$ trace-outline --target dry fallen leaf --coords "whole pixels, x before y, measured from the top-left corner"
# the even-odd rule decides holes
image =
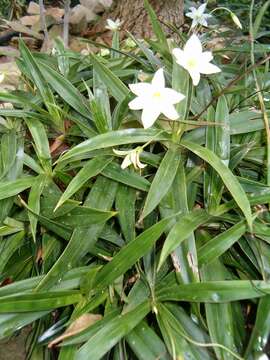
[[[98,314],[84,314],[73,322],[66,330],[64,333],[52,341],[48,344],[48,348],[51,348],[59,343],[65,339],[74,335],[82,331],[92,325],[96,322],[102,319],[102,315]]]

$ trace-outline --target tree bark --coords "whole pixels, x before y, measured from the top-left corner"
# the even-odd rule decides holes
[[[108,17],[114,20],[118,18],[123,22],[122,29],[130,31],[134,36],[141,38],[148,37],[152,37],[152,28],[150,24],[149,18],[145,9],[143,0],[114,0],[114,4],[107,16]],[[158,17],[161,22],[172,24],[178,28],[183,24],[183,10],[184,0],[148,0],[156,12]],[[164,30],[168,33],[169,31],[168,27],[163,26]]]
[[[130,31],[134,35],[138,37],[150,37],[152,34],[152,30],[148,16],[144,6],[143,0],[115,0],[115,4],[110,15],[120,19],[123,23],[123,29]],[[150,0],[150,3],[156,12],[158,16],[159,20],[165,23],[169,23],[174,25],[179,28],[183,22],[183,0]],[[168,32],[168,27],[164,29]]]

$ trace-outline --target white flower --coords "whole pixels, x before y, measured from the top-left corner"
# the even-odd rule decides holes
[[[182,94],[172,89],[165,87],[165,80],[163,72],[163,69],[159,69],[154,75],[151,83],[145,83],[145,82],[134,84],[130,84],[129,86],[132,92],[138,96],[129,103],[129,107],[133,110],[138,110],[142,109],[142,121],[144,128],[148,128],[152,126],[157,119],[160,114],[162,113],[168,118],[172,120],[177,120],[179,116],[174,106],[177,103],[181,101],[185,96]]]
[[[116,155],[125,156],[125,157],[121,165],[121,168],[124,169],[133,164],[136,170],[139,169],[141,169],[147,166],[148,165],[144,164],[141,163],[139,158],[140,154],[143,150],[143,148],[141,147],[134,148],[136,149],[125,151],[117,150],[113,149],[113,151]]]
[[[109,49],[104,48],[100,50],[100,54],[103,58],[104,57],[110,54],[110,53]]]
[[[194,33],[186,43],[183,50],[179,48],[175,48],[172,52],[176,59],[177,63],[188,71],[192,79],[195,86],[199,84],[200,78],[200,74],[212,74],[217,73],[221,71],[217,66],[210,63],[213,58],[212,53],[208,51],[203,52],[201,43],[198,37]]]
[[[232,12],[230,12],[231,17],[233,21],[236,25],[238,28],[242,29],[242,25],[238,17]]]
[[[260,355],[257,359],[258,360],[268,360],[269,359],[267,355],[265,354]]]
[[[120,26],[121,26],[123,22],[118,19],[115,20],[117,21],[110,20],[112,19],[107,19],[107,26],[105,26],[105,28],[114,32],[120,30]]]
[[[5,75],[4,73],[0,73],[0,83],[2,83],[4,81]]]
[[[212,17],[210,14],[204,14],[206,7],[207,4],[206,3],[201,5],[197,8],[193,7],[189,8],[190,12],[186,13],[186,16],[192,19],[193,20],[192,23],[191,28],[193,28],[199,24],[205,26],[207,26],[208,25],[207,20]]]

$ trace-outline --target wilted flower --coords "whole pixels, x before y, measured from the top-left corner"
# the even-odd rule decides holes
[[[197,8],[193,7],[189,8],[190,12],[186,13],[186,16],[192,19],[192,23],[191,28],[193,28],[198,25],[200,24],[201,25],[206,26],[208,25],[207,20],[212,17],[210,14],[204,14],[206,7],[207,4],[206,3],[201,5]]]
[[[138,96],[129,103],[129,107],[133,110],[142,110],[142,121],[144,128],[148,128],[152,126],[158,117],[162,113],[167,117],[172,120],[176,120],[179,116],[174,106],[174,105],[182,100],[186,96],[172,89],[165,87],[165,80],[163,72],[163,69],[159,69],[154,75],[151,83],[145,83],[145,82],[134,84],[130,84],[129,86],[132,92]]]
[[[112,19],[107,19],[107,24],[105,28],[114,32],[120,30],[120,26],[121,26],[123,22],[121,21],[119,20],[121,19],[116,19],[116,21],[110,20]]]
[[[141,169],[147,166],[148,165],[144,164],[141,163],[139,158],[140,154],[143,150],[143,148],[141,147],[137,147],[137,148],[130,150],[126,151],[118,150],[113,149],[113,151],[116,155],[125,156],[125,157],[121,165],[121,168],[124,169],[133,164],[136,170]]]
[[[242,25],[238,17],[232,12],[230,12],[231,17],[233,21],[236,25],[238,28],[242,29]]]
[[[195,86],[199,84],[200,78],[200,74],[212,74],[217,73],[221,71],[216,65],[209,63],[213,59],[212,52],[208,51],[203,52],[201,43],[197,35],[193,34],[190,38],[185,45],[183,50],[179,48],[175,48],[172,52],[176,59],[177,63],[188,71],[192,79]]]

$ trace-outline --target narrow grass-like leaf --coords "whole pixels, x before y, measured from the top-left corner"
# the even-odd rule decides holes
[[[154,178],[147,196],[141,217],[142,220],[144,218],[153,211],[163,198],[166,194],[170,188],[173,182],[181,159],[179,151],[176,146],[168,149],[162,161]]]
[[[0,184],[0,200],[8,198],[17,195],[26,189],[31,187],[35,178],[36,177],[29,176],[22,178],[14,181],[10,181],[2,182]]]
[[[97,275],[95,280],[93,286],[101,289],[109,285],[132,266],[139,259],[150,251],[152,247],[162,234],[172,218],[168,218],[162,220],[145,231],[124,247],[119,251],[109,263],[105,265]]]
[[[144,359],[153,360],[159,359],[162,360],[169,360],[169,355],[166,348],[164,344],[154,330],[143,321],[133,330],[126,336],[127,341],[129,345],[139,360],[146,360]]]
[[[62,75],[57,72],[43,62],[39,61],[38,63],[41,72],[53,89],[58,93],[61,98],[75,110],[85,117],[89,119],[90,111],[86,98],[75,88],[73,84]]]
[[[40,174],[42,175],[37,176],[31,187],[30,194],[29,192],[28,205],[29,207],[35,214],[39,215],[40,209],[40,197],[41,195],[47,180],[47,176],[43,174]],[[36,231],[38,219],[36,215],[34,215],[30,212],[29,211],[28,215],[30,222],[31,231],[34,241],[36,241]]]
[[[148,0],[144,0],[144,5],[148,13],[149,17],[150,18],[153,30],[157,38],[157,39],[161,46],[161,52],[165,57],[169,55],[170,53],[168,45],[166,36],[162,28],[155,12],[150,4]]]
[[[201,302],[218,303],[263,297],[270,293],[270,285],[268,282],[257,280],[252,281],[244,280],[230,280],[226,281],[216,281],[196,283],[187,284],[168,287],[165,287],[155,293],[160,301],[178,301]]]
[[[36,153],[45,171],[51,171],[51,157],[48,139],[45,129],[44,125],[37,119],[25,118],[25,121],[31,134],[34,141]]]
[[[244,221],[240,221],[240,222],[206,242],[203,246],[198,249],[198,261],[200,265],[206,264],[216,259],[220,256],[227,250],[236,242],[238,241],[241,236],[245,233],[246,229],[246,225]]]
[[[14,308],[17,312],[28,312],[41,311],[48,310],[73,304],[79,302],[82,298],[82,297],[79,291],[62,291],[60,292],[53,292],[26,294],[21,294],[2,297],[0,299],[0,313],[14,312]]]
[[[113,162],[108,164],[108,166],[101,171],[102,175],[123,184],[127,185],[136,189],[141,190],[146,192],[149,190],[150,186],[150,182],[146,179],[135,172],[129,171],[129,169],[122,169],[120,165],[116,163]]]
[[[182,216],[170,231],[166,239],[161,252],[158,269],[159,269],[169,254],[184,240],[199,226],[206,222],[209,218],[209,214],[205,210],[201,209],[202,210],[195,210]]]
[[[106,86],[107,86],[111,93],[115,98],[115,99],[119,101],[123,101],[127,96],[129,94],[129,90],[119,78],[107,67],[93,54],[92,55],[91,53],[90,58],[95,70],[98,74],[100,78]]]
[[[135,208],[136,194],[136,190],[126,186],[120,185],[117,192],[116,197],[116,209],[118,212],[118,216],[122,232],[127,242],[132,241],[135,237]]]
[[[83,228],[78,227],[74,230],[71,238],[66,248],[58,260],[37,287],[37,290],[45,289],[49,288],[62,278],[65,273],[67,268],[70,269],[76,265],[83,255],[93,248],[103,228],[104,223],[90,225],[89,227]],[[99,176],[84,203],[85,206],[91,206],[97,209],[104,210],[110,210],[111,207],[114,200],[117,189],[117,183]]]
[[[73,148],[63,155],[60,161],[64,161],[72,158],[76,156],[81,155],[93,150],[110,147],[126,144],[142,143],[154,140],[156,141],[170,139],[166,133],[166,132],[155,129],[125,129],[98,135],[92,138],[82,142],[78,145]]]
[[[139,305],[138,305],[136,309],[125,314],[117,316],[117,318],[112,320],[93,335],[77,352],[75,356],[75,360],[96,360],[101,359],[103,355],[107,353],[120,339],[126,335],[147,315],[150,310],[150,306],[149,302],[145,302]]]
[[[77,174],[71,181],[65,191],[61,196],[55,208],[55,210],[58,208],[67,200],[74,194],[91,178],[99,174],[112,160],[112,158],[108,157],[96,157],[96,158],[89,160]]]
[[[0,250],[1,254],[0,261],[0,274],[2,274],[6,265],[13,254],[20,246],[22,246],[25,233],[24,231],[21,231],[16,234],[5,238],[5,239],[0,242]]]
[[[242,211],[246,218],[248,224],[251,229],[252,227],[252,215],[249,201],[243,189],[236,178],[231,172],[214,153],[205,148],[201,147],[201,146],[186,140],[182,140],[181,145],[188,149],[200,157],[205,161],[209,163],[218,173],[222,179],[227,188]]]

